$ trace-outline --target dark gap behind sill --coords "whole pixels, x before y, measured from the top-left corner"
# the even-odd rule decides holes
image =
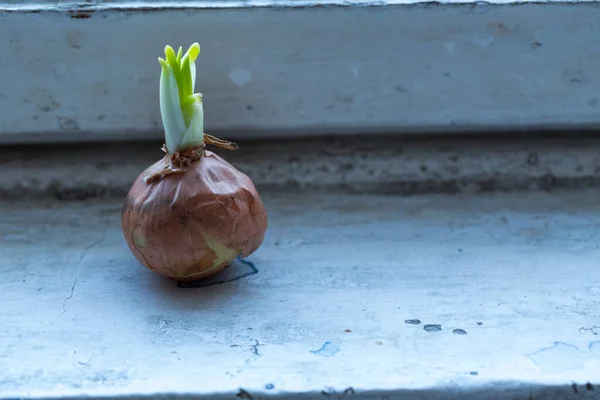
[[[486,137],[480,134],[456,136],[419,136],[361,135],[283,140],[238,142],[240,149],[232,152],[218,149],[214,151],[250,176],[260,190],[279,191],[334,191],[394,195],[473,193],[500,191],[574,189],[600,186],[600,134],[589,133],[534,133],[509,137],[505,135]],[[104,142],[79,144],[8,146],[0,147],[0,198],[19,199],[28,197],[70,200],[125,196],[135,178],[147,167],[162,157],[161,142]]]

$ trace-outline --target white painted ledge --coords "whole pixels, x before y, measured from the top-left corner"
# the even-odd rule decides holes
[[[377,197],[323,194],[286,196],[262,193],[270,216],[270,226],[263,246],[249,259],[259,272],[239,262],[212,283],[250,274],[244,278],[201,288],[183,289],[141,267],[127,248],[120,229],[120,201],[67,203],[0,203],[0,399],[72,398],[134,398],[135,394],[165,398],[256,399],[307,400],[333,398],[430,400],[531,399],[541,400],[600,399],[600,332],[598,262],[598,191],[576,191],[568,193],[527,193],[474,196]]]
[[[0,3],[6,10],[15,11],[60,11],[76,9],[101,11],[112,10],[146,10],[185,9],[222,8],[286,7],[284,8],[303,7],[342,6],[342,7],[365,6],[377,7],[398,5],[431,4],[499,4],[508,5],[523,4],[523,2],[512,0],[495,0],[485,1],[461,0],[334,0],[220,0],[178,0],[174,1],[156,0],[89,0],[85,1],[79,0],[72,1],[66,0],[43,0],[39,1],[23,0],[5,0]],[[599,0],[537,0],[524,2],[529,4],[570,3],[594,3]]]
[[[0,87],[0,142],[149,138],[161,137],[161,123],[158,108],[158,58],[165,44],[186,45],[198,40],[203,48],[198,64],[198,88],[205,96],[207,131],[226,132],[230,138],[263,137],[359,132],[401,132],[490,130],[538,127],[593,128],[600,126],[600,72],[598,7],[596,2],[499,4],[405,4],[361,2],[198,2],[59,2],[36,2],[0,2],[0,59],[3,76]]]

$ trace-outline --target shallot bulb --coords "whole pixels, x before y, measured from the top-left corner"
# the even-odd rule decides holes
[[[139,175],[130,190],[122,210],[121,220],[123,233],[130,249],[139,262],[158,274],[179,281],[195,280],[216,274],[231,263],[238,256],[246,257],[258,249],[264,238],[268,223],[266,210],[251,179],[213,152],[204,149],[207,144],[231,150],[238,148],[235,144],[212,137],[203,131],[202,95],[192,93],[195,82],[195,61],[200,49],[196,42],[183,57],[181,47],[177,54],[168,45],[165,50],[166,60],[161,59],[160,105],[165,135],[164,157]]]

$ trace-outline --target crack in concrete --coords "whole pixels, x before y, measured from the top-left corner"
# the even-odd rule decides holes
[[[98,245],[104,241],[106,237],[110,223],[110,221],[105,221],[105,228],[101,237],[100,238],[84,248],[84,250],[80,256],[78,261],[73,271],[73,283],[71,287],[69,295],[63,300],[62,307],[62,311],[59,315],[59,317],[66,313],[66,305],[69,300],[74,296],[76,286],[78,282],[77,273],[80,266],[87,253],[94,247]]]
[[[259,341],[255,339],[255,344],[250,346],[252,349],[253,354],[257,356],[260,356],[258,349],[258,346],[262,346],[263,345],[259,343]]]
[[[582,327],[579,329],[579,333],[588,332],[593,333],[591,334],[596,335],[600,334],[600,326],[598,326],[594,325],[594,326],[588,328],[584,327]]]
[[[94,351],[92,354],[86,362],[77,361],[77,364],[88,369],[91,367],[91,364],[90,364],[93,359],[95,355]]]

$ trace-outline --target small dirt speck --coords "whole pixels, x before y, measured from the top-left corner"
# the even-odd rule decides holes
[[[265,389],[270,390],[274,389],[274,385],[272,383],[268,383],[270,384],[265,385]]]
[[[236,397],[247,400],[254,400],[253,396],[250,393],[243,389],[240,389],[238,393],[237,392]]]
[[[70,11],[69,14],[70,14],[70,18],[75,19],[87,19],[91,17],[91,14],[86,12],[72,11]]]
[[[539,161],[539,157],[537,153],[535,152],[531,152],[528,156],[526,161],[527,163],[528,164],[533,166],[538,165]]]
[[[589,383],[586,383],[586,389],[589,391],[594,391],[594,387],[591,383],[587,382]]]
[[[422,322],[418,319],[408,319],[404,321],[407,324],[416,325],[420,325],[421,323]]]
[[[477,324],[478,326],[482,326],[483,324],[483,322],[478,321]]]
[[[459,167],[452,165],[450,167],[449,165],[447,169],[450,174],[455,175],[459,174],[460,172],[460,171]]]
[[[345,172],[350,171],[354,169],[354,164],[350,163],[342,163],[339,167],[340,171],[341,171]]]
[[[347,333],[351,333],[352,332],[351,329],[345,329],[346,334]]]
[[[454,334],[461,335],[467,335],[467,332],[465,330],[461,329],[455,329],[451,332]]]

